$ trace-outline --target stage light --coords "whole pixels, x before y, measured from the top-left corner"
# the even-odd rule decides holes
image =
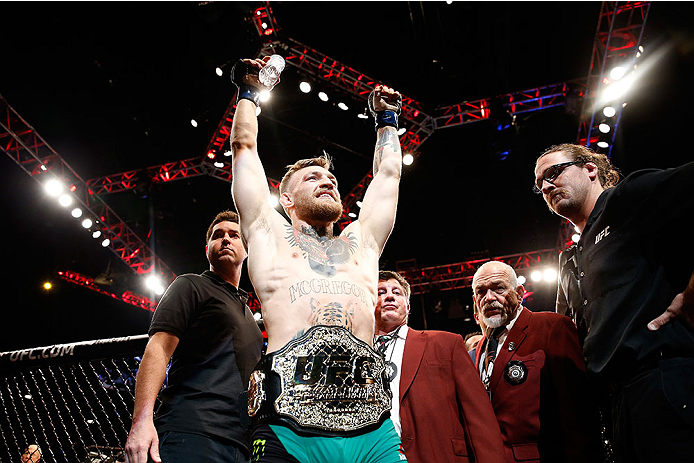
[[[217,76],[221,77],[223,76],[223,72],[221,68],[220,67],[216,67],[215,71],[216,75],[219,75]]]
[[[549,268],[551,269],[546,269],[543,273],[543,277],[544,281],[549,282],[551,282],[556,281],[557,277],[557,271],[554,269]]]
[[[259,105],[256,109],[256,117],[257,117],[261,114],[261,110],[262,111],[260,106]]]
[[[262,314],[259,312],[257,312],[253,314],[254,319],[257,321],[263,320],[262,319]]]
[[[259,95],[259,98],[261,102],[265,102],[269,100],[270,96],[270,91],[261,91]]]
[[[60,196],[59,200],[59,204],[64,207],[68,207],[72,204],[73,200],[71,196],[67,194],[64,194]]]
[[[49,196],[55,197],[61,194],[64,188],[63,184],[59,181],[55,179],[50,179],[52,180],[47,181],[44,186],[45,190]]]
[[[347,105],[345,103],[341,102],[339,102],[337,106],[341,109],[345,111],[347,111],[349,109]]]
[[[614,107],[610,106],[605,106],[607,107],[603,108],[603,115],[607,117],[613,117],[616,113],[616,111]]]
[[[92,237],[95,239],[99,238],[101,236],[102,232],[100,230],[96,230],[92,232]]]
[[[397,130],[397,135],[400,136],[407,132],[407,129],[404,127],[402,127]]]
[[[519,275],[517,279],[517,283],[520,285],[524,285],[525,284],[527,280],[526,280],[525,276],[521,275]]]
[[[329,99],[328,95],[324,92],[322,91],[318,93],[318,96],[321,101],[327,102]]]
[[[413,155],[409,153],[405,153],[407,154],[403,155],[402,162],[404,165],[408,165],[408,166],[412,164],[414,159]]]
[[[299,87],[300,91],[304,93],[308,93],[310,92],[312,88],[310,83],[306,81],[302,81],[299,85]]]
[[[89,229],[93,224],[92,220],[89,218],[85,218],[81,223],[82,227],[86,229]]]
[[[348,215],[349,217],[353,218],[357,218],[357,214],[353,212],[349,212]]]
[[[597,146],[601,148],[605,149],[609,147],[609,143],[601,140],[602,141],[598,141]]]
[[[617,81],[623,78],[626,73],[626,68],[622,66],[615,66],[610,72],[610,78],[615,81]]]
[[[229,157],[233,155],[232,154],[231,150],[228,150],[223,153],[223,154],[225,157]]]
[[[268,202],[270,206],[274,208],[278,206],[279,205],[279,201],[277,197],[273,195],[270,195],[268,198]]]
[[[71,215],[75,218],[79,218],[82,216],[83,212],[80,208],[76,208],[71,211]]]
[[[542,272],[536,270],[531,273],[531,280],[537,282],[541,280],[542,278]]]
[[[198,124],[196,120],[191,118],[190,123],[194,128],[198,127]]]
[[[572,236],[572,240],[575,244],[576,243],[580,240],[581,235],[579,234],[573,234]]]
[[[368,119],[369,117],[365,112],[363,113],[359,113],[357,116],[358,118],[363,119]]]
[[[153,291],[158,295],[163,294],[165,289],[161,281],[158,277],[154,275],[150,275],[150,276],[146,278],[145,283],[147,288]]]
[[[110,244],[110,240],[107,238],[105,238],[101,243],[102,247],[108,247]]]
[[[363,203],[361,200],[357,200],[356,203],[356,205],[360,208],[362,207]]]
[[[48,291],[52,289],[52,284],[50,282],[46,282],[43,284],[43,288]]]
[[[601,122],[598,127],[598,130],[602,133],[609,133],[611,129],[611,128],[608,123],[602,122]]]

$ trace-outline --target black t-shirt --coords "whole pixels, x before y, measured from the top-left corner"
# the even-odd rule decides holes
[[[200,434],[226,441],[232,441],[248,448],[248,434],[239,424],[239,409],[248,405],[239,402],[239,394],[247,389],[250,374],[260,359],[263,339],[253,315],[246,304],[248,295],[210,271],[206,271],[201,275],[187,274],[177,277],[164,294],[155,311],[149,331],[150,336],[159,331],[171,333],[180,339],[173,356],[168,376],[168,384],[161,394],[162,403],[156,414],[155,423],[158,431],[176,431]]]
[[[654,332],[647,330],[647,324],[665,311],[676,295],[685,289],[694,269],[694,249],[689,242],[694,211],[694,162],[677,168],[664,170],[647,170],[636,172],[601,194],[590,216],[579,242],[575,248],[563,253],[558,304],[560,313],[568,305],[568,311],[576,316],[580,331],[584,320],[584,352],[588,372],[619,381],[632,376],[661,353],[667,356],[694,356],[694,332],[682,322],[674,320]]]

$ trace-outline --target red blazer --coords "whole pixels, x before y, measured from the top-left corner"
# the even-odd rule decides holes
[[[409,463],[440,463],[457,462],[505,463],[503,444],[497,422],[487,394],[460,335],[438,331],[415,331],[408,327],[403,357],[403,363],[400,382],[400,415],[402,430],[402,441],[405,454]]]
[[[581,462],[590,463],[602,461],[602,455],[597,407],[588,390],[584,361],[578,341],[576,327],[568,317],[551,312],[532,312],[523,307],[519,316],[498,353],[490,380],[491,400],[503,437],[508,462]],[[475,364],[479,367],[480,358],[486,343],[486,337],[478,345]],[[513,369],[517,373],[526,368],[522,381],[512,379],[510,375]]]

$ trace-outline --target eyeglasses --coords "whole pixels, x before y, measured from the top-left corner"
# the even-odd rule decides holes
[[[541,194],[544,181],[548,181],[548,182],[553,184],[553,181],[562,173],[564,169],[572,165],[583,164],[583,161],[571,161],[567,162],[556,164],[549,167],[544,171],[542,177],[538,179],[533,187],[533,192],[537,194]]]

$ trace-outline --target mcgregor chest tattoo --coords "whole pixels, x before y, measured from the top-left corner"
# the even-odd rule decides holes
[[[351,232],[333,239],[318,236],[315,230],[309,227],[303,226],[301,231],[297,230],[293,227],[286,225],[287,231],[286,240],[291,246],[295,246],[300,248],[304,258],[307,259],[311,269],[316,273],[322,276],[331,277],[335,275],[338,266],[349,262],[350,257],[358,248],[358,242],[356,237]]]

